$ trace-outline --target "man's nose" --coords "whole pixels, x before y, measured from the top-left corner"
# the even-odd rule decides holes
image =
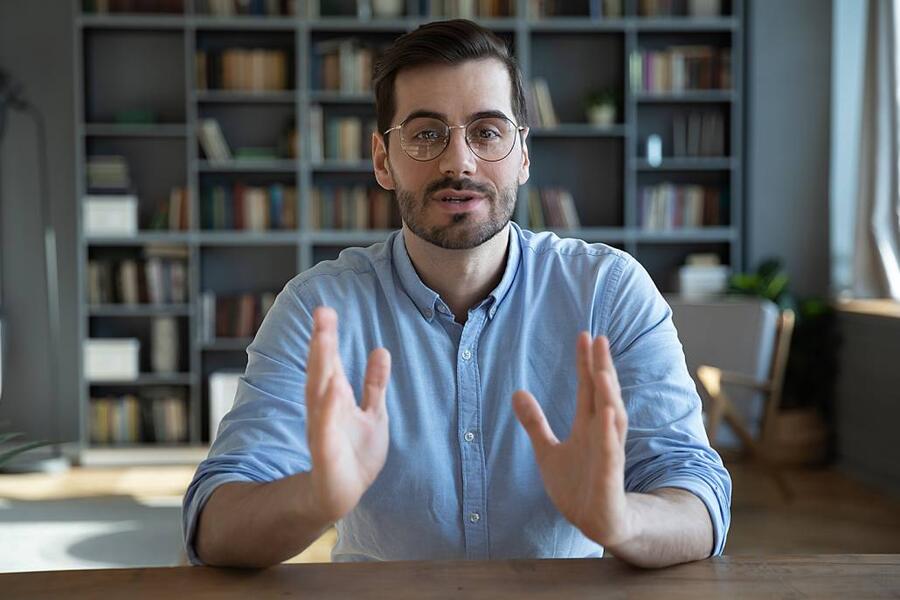
[[[471,175],[475,173],[477,163],[477,159],[465,139],[465,128],[459,127],[451,127],[450,129],[448,145],[441,154],[439,158],[439,168],[443,174],[451,176]]]

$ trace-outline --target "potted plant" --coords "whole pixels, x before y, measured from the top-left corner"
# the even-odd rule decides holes
[[[762,262],[755,272],[732,275],[729,284],[729,293],[765,298],[774,302],[783,310],[794,310],[796,318],[782,392],[781,406],[771,427],[771,439],[767,441],[769,459],[785,464],[803,465],[822,463],[828,458],[832,399],[837,362],[837,334],[833,322],[833,311],[826,299],[808,298],[798,302],[789,290],[789,279],[778,259],[769,259]]]
[[[591,124],[599,126],[609,126],[615,124],[617,116],[617,96],[615,91],[611,89],[606,89],[598,91],[592,92],[587,96],[585,102],[585,108],[587,120]]]
[[[7,448],[3,446],[25,435],[20,432],[11,432],[9,433],[0,433],[0,469],[2,469],[3,465],[19,455],[29,450],[44,446],[49,445],[49,442],[43,441],[37,441],[22,443],[18,443],[18,445]]]

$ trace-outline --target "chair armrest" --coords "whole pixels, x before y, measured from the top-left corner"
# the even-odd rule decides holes
[[[700,365],[697,369],[697,376],[708,390],[715,395],[718,394],[722,384],[734,385],[752,389],[767,393],[771,391],[771,386],[767,380],[759,380],[755,378],[739,372],[727,371],[707,365]]]

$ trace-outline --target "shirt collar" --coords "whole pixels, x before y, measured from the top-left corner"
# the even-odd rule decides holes
[[[423,317],[429,321],[434,318],[436,307],[440,296],[422,282],[412,263],[407,251],[402,230],[394,232],[394,237],[392,241],[392,257],[395,271],[405,292],[412,300]],[[490,302],[483,302],[484,306],[489,303],[488,316],[493,317],[499,305],[506,296],[511,288],[517,274],[521,256],[520,241],[521,230],[514,222],[509,229],[509,241],[506,268],[499,284],[489,295]]]

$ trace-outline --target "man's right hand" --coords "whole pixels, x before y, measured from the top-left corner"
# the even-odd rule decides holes
[[[385,348],[373,349],[368,358],[361,405],[357,405],[352,388],[347,380],[338,352],[336,311],[327,307],[319,307],[314,312],[314,328],[307,365],[306,401],[308,416],[307,431],[308,443],[312,459],[310,509],[324,521],[335,522],[352,510],[383,468],[387,455],[389,435],[385,396],[391,370],[391,356]]]

